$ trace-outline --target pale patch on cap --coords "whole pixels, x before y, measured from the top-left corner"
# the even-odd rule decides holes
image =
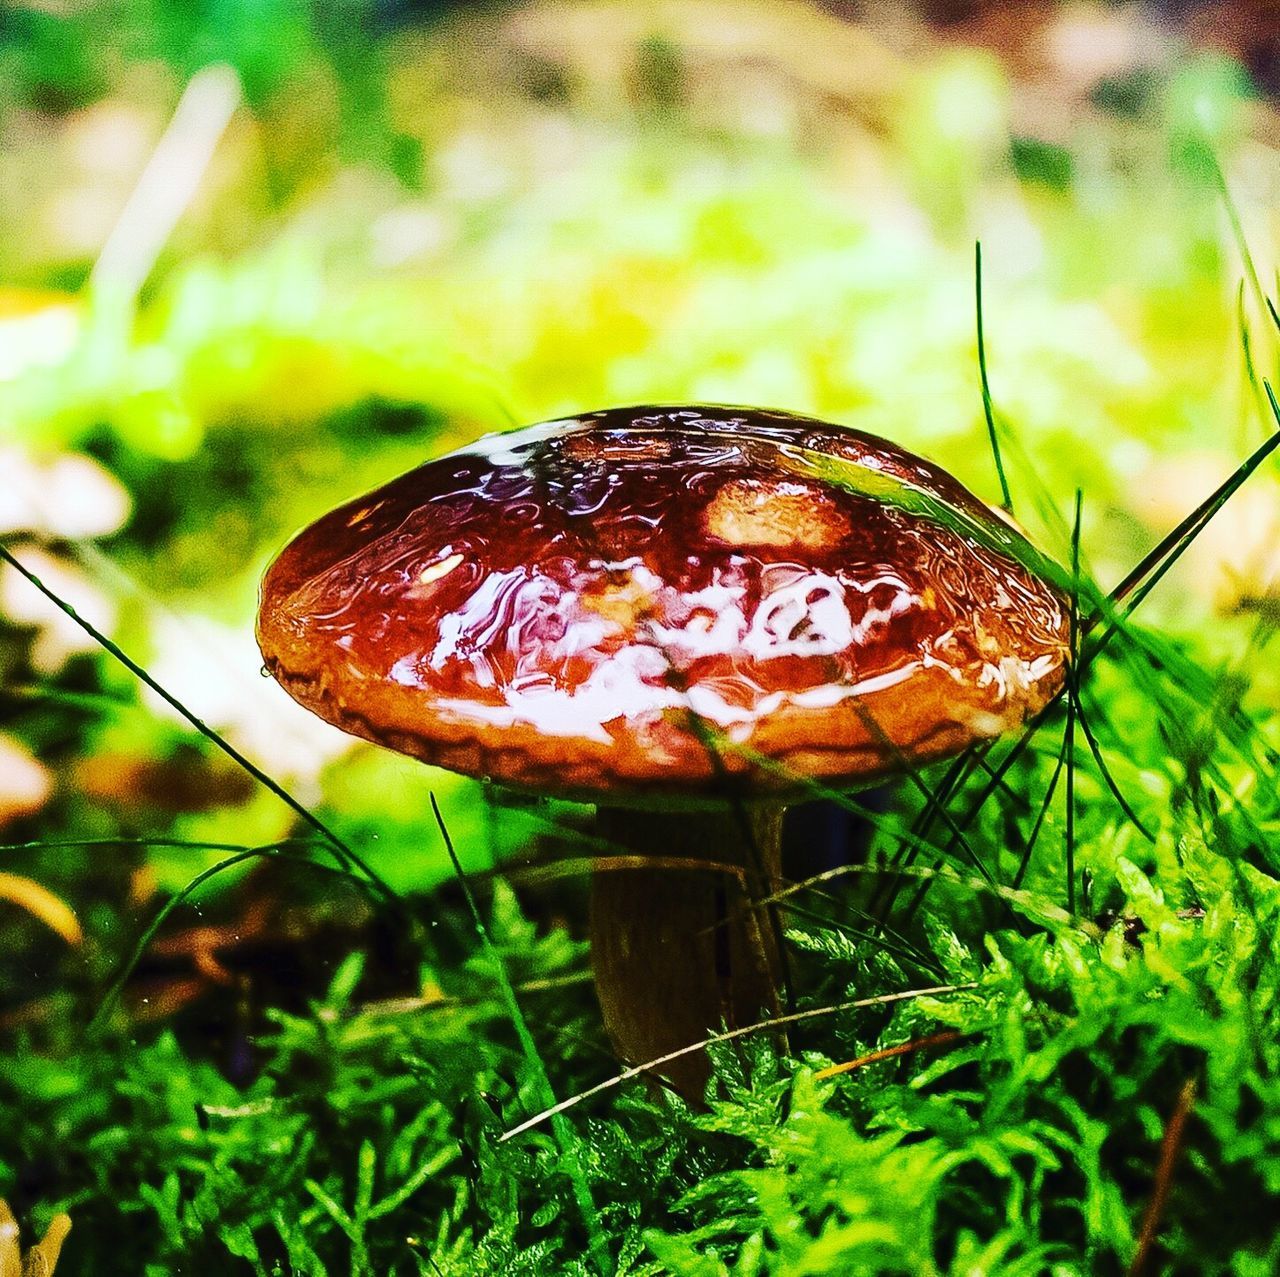
[[[825,494],[810,485],[787,479],[772,482],[752,479],[735,479],[723,485],[706,508],[704,515],[704,529],[707,536],[724,544],[781,547],[792,546],[813,551],[826,549],[845,538],[850,532],[848,516]]]

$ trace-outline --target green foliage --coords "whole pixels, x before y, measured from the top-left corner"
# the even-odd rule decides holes
[[[1144,931],[1136,943],[1117,925],[1100,938],[1003,932],[990,936],[979,990],[960,1001],[930,1007],[933,1017],[963,1032],[963,1043],[928,1064],[872,1064],[840,1082],[818,1083],[805,1068],[788,1081],[758,1067],[751,1087],[730,1083],[697,1127],[730,1133],[750,1143],[749,1166],[707,1180],[684,1199],[695,1226],[679,1234],[650,1235],[652,1250],[675,1272],[716,1274],[1121,1272],[1136,1248],[1137,1204],[1151,1193],[1160,1138],[1185,1081],[1197,1085],[1191,1131],[1163,1222],[1172,1271],[1265,1272],[1280,1258],[1272,1225],[1280,1176],[1280,1130],[1272,1113],[1278,1065],[1277,974],[1267,921],[1280,885],[1253,870],[1219,889],[1204,917],[1181,917],[1137,869],[1121,858],[1115,875]],[[887,1039],[909,1039],[918,1012],[897,1016]]]
[[[586,1176],[620,1273],[1118,1273],[1132,1256],[1162,1137],[1181,1087],[1195,1084],[1194,1108],[1160,1233],[1170,1264],[1208,1273],[1265,1273],[1280,1259],[1270,1221],[1280,1204],[1280,976],[1271,939],[1280,916],[1280,886],[1220,829],[1217,850],[1184,836],[1175,898],[1123,854],[1113,854],[1104,893],[1121,915],[1103,931],[1040,905],[1038,925],[961,936],[935,924],[917,937],[950,980],[979,982],[966,992],[817,1019],[792,1041],[803,1065],[759,1037],[741,1052],[722,1045],[705,1115],[633,1089],[589,1113],[575,1112],[574,1172]],[[327,993],[302,1013],[269,1012],[271,1027],[255,1039],[256,1080],[235,1085],[169,1031],[147,1041],[110,1035],[85,1040],[76,1055],[52,1057],[32,1044],[13,1055],[0,1086],[7,1168],[0,1191],[13,1196],[19,1174],[60,1186],[42,1202],[42,1217],[66,1207],[77,1222],[68,1250],[88,1267],[147,1233],[155,1273],[193,1265],[250,1273],[433,1272],[592,1272],[565,1153],[545,1129],[504,1143],[501,1132],[540,1103],[540,1084],[517,1045],[484,952],[458,953],[456,937],[422,978],[445,985],[447,1000],[415,1010],[359,1002],[363,957],[354,953],[335,971]],[[531,990],[518,994],[558,1092],[585,1084],[596,1070],[589,1008],[579,1000]],[[832,924],[806,926],[812,1001],[853,984],[910,987],[911,965]],[[582,954],[557,931],[543,937],[499,889],[487,924],[518,987],[574,969]],[[935,1033],[946,1026],[961,1038],[820,1082],[813,1070],[832,1059]]]
[[[72,1252],[85,1269],[109,1266],[112,1254],[137,1251],[138,1228],[154,1240],[144,1256],[156,1273],[206,1266],[219,1271],[322,1273],[416,1272],[415,1251],[454,1271],[501,1272],[504,1264],[566,1257],[581,1240],[563,1155],[543,1139],[499,1146],[500,1113],[536,1100],[493,988],[492,970],[478,953],[444,976],[451,995],[417,1010],[361,1008],[355,1000],[365,959],[357,952],[339,964],[326,994],[300,1015],[272,1011],[268,1031],[234,1048],[255,1055],[255,1081],[235,1086],[211,1061],[197,1062],[171,1031],[144,1043],[112,1035],[90,1037],[75,1055],[58,1062],[28,1047],[11,1058],[0,1086],[6,1136],[0,1191],[13,1197],[19,1173],[59,1184],[77,1223]],[[679,1151],[654,1129],[658,1112],[639,1104],[633,1136],[593,1142],[585,1170],[597,1185],[603,1211],[634,1251],[638,1212],[625,1194],[642,1180],[655,1188],[674,1179],[673,1197],[689,1182]],[[538,938],[502,890],[491,921],[507,967],[517,976],[554,977],[582,956],[560,933]],[[541,1050],[557,1054],[559,1035],[587,1033],[583,1007],[558,992],[553,999],[530,992]]]

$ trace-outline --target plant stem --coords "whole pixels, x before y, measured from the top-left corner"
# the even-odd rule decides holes
[[[740,811],[658,812],[600,808],[598,831],[622,850],[639,854],[708,862],[706,869],[628,868],[597,870],[592,876],[591,917],[592,962],[605,1026],[621,1060],[636,1065],[695,1043],[725,1024],[732,1029],[778,1013],[782,969],[776,929],[767,907],[752,905],[780,886],[781,806],[760,803]],[[688,1100],[700,1101],[709,1075],[709,1058],[701,1052],[675,1059],[658,1071]]]

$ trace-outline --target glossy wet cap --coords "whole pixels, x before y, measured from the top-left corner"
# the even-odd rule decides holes
[[[318,520],[285,549],[265,576],[257,634],[268,669],[298,701],[343,729],[452,770],[547,792],[615,802],[796,789],[805,777],[848,788],[964,748],[1024,721],[1062,685],[1068,648],[1068,608],[1048,565],[1014,529],[939,468],[883,440],[806,418],[757,410],[692,407],[613,409],[484,439],[417,469]]]

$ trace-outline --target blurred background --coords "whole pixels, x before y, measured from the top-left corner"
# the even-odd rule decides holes
[[[260,671],[251,625],[260,572],[291,532],[340,501],[478,433],[606,405],[691,399],[787,407],[883,434],[935,457],[989,500],[1000,494],[985,435],[976,359],[974,241],[983,243],[987,360],[1019,517],[1050,552],[1065,558],[1075,489],[1084,490],[1084,553],[1104,586],[1113,583],[1271,430],[1260,381],[1276,372],[1278,327],[1264,305],[1280,253],[1280,7],[1273,3],[810,4],[735,0],[454,5],[417,0],[10,1],[0,20],[0,535],[11,552],[206,722],[334,823],[397,888],[427,889],[449,873],[426,804],[438,791],[469,867],[523,846],[543,816],[490,807],[479,786],[359,745],[295,707]],[[34,975],[90,933],[131,936],[157,900],[219,857],[204,844],[263,844],[293,831],[293,813],[219,753],[8,566],[0,570],[0,800],[5,948],[24,960],[0,964],[3,1022],[20,1024],[49,993]],[[1151,613],[1209,656],[1275,607],[1277,482],[1261,473],[1196,545]],[[276,880],[233,905],[236,943],[250,943],[290,909]],[[202,938],[186,935],[187,959],[157,984],[156,1016],[200,994]],[[295,936],[321,926],[310,913],[292,920]]]

